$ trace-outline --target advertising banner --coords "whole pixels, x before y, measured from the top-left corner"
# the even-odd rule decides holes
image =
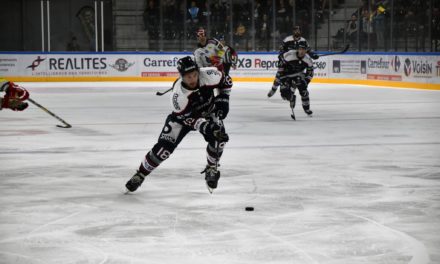
[[[192,55],[191,53],[113,53],[0,53],[0,77],[30,81],[43,77],[45,81],[67,80],[71,81],[92,80],[134,80],[138,81],[161,80],[170,80],[178,77],[176,68],[178,59],[185,56]],[[334,82],[339,79],[344,81],[353,80],[357,82],[364,81],[367,85],[369,82],[390,84],[409,83],[440,85],[440,54],[428,53],[412,54],[398,53],[349,53],[322,57],[314,61],[314,71],[315,81],[325,82],[327,80]],[[261,52],[244,52],[239,54],[237,68],[231,70],[231,76],[241,81],[272,81],[278,69],[278,53],[274,52],[265,53]]]

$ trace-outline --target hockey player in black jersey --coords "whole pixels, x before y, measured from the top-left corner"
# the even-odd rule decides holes
[[[280,73],[280,89],[281,97],[289,102],[292,112],[291,116],[295,121],[294,107],[295,109],[296,99],[295,90],[298,89],[301,96],[302,106],[305,112],[309,117],[313,113],[310,109],[310,104],[309,93],[307,89],[308,85],[313,77],[313,61],[307,53],[307,43],[300,41],[298,44],[298,50],[291,50],[282,54],[279,56],[282,70]]]
[[[224,71],[225,75],[229,75],[230,70],[231,68],[236,69],[238,60],[238,55],[236,51],[230,46],[226,44],[223,34],[218,38],[219,40],[223,46],[225,51],[223,58]]]
[[[298,26],[294,26],[293,31],[293,35],[289,36],[284,39],[282,44],[280,48],[280,55],[281,55],[291,50],[296,50],[298,49],[298,45],[300,42],[306,44],[306,49],[308,54],[311,58],[315,60],[319,58],[319,55],[313,52],[310,47],[306,39],[301,36],[301,28]],[[272,87],[268,94],[268,98],[269,97],[273,96],[277,89],[280,84],[280,72],[282,72],[283,71],[281,61],[279,63],[279,67]]]
[[[171,100],[173,110],[166,120],[158,141],[151,150],[147,153],[138,170],[126,184],[128,191],[133,192],[137,190],[147,176],[172,154],[175,149],[184,137],[191,131],[199,131],[208,143],[206,150],[207,152],[207,165],[204,171],[206,183],[210,191],[216,188],[221,173],[217,169],[219,160],[222,155],[224,146],[228,139],[223,123],[229,111],[229,96],[232,83],[230,78],[214,68],[199,68],[192,58],[188,56],[178,60],[178,70],[180,74],[180,78],[174,82]],[[217,90],[217,96],[213,91]]]

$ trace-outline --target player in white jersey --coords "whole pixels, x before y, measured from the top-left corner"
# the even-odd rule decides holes
[[[199,68],[192,58],[188,56],[178,60],[178,70],[181,77],[174,82],[172,91],[171,100],[173,110],[166,120],[158,141],[145,157],[135,175],[127,182],[126,187],[130,192],[134,192],[142,183],[145,177],[149,174],[171,155],[183,138],[191,131],[199,131],[207,142],[207,164],[204,172],[207,185],[211,190],[216,188],[220,175],[217,166],[223,152],[224,145],[229,139],[223,124],[223,120],[227,115],[229,111],[229,96],[232,83],[230,77],[225,75],[213,67],[207,68]]]
[[[281,65],[280,80],[281,85],[280,88],[281,97],[285,100],[289,101],[292,112],[291,116],[295,121],[294,106],[295,108],[296,99],[295,90],[298,89],[301,96],[303,109],[308,116],[311,116],[313,112],[310,109],[310,104],[309,93],[307,89],[308,85],[312,79],[314,74],[313,67],[313,61],[307,53],[307,43],[299,41],[297,50],[291,50],[282,54],[279,56]]]
[[[194,53],[195,60],[199,68],[206,67],[216,67],[220,71],[224,72],[224,66],[223,64],[225,52],[225,48],[222,43],[218,40],[214,38],[207,38],[206,32],[203,28],[199,28],[197,32],[198,46]]]
[[[29,92],[25,89],[13,83],[4,79],[0,79],[0,92],[5,92],[4,97],[0,97],[0,109],[10,109],[14,111],[21,111],[25,110],[28,106],[28,102],[24,102],[29,98]]]

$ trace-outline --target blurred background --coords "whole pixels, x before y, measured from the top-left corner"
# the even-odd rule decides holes
[[[193,51],[196,46],[196,29],[203,26],[208,32],[208,36],[222,39],[239,51],[277,51],[283,38],[292,34],[292,26],[297,25],[301,26],[303,35],[314,50],[337,50],[349,43],[352,51],[440,52],[440,0],[265,0],[200,0],[196,1],[186,0],[50,0],[3,0],[0,12],[0,51]]]

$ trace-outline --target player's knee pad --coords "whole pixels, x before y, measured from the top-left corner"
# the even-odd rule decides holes
[[[296,77],[294,80],[295,85],[298,89],[300,92],[301,94],[301,91],[306,90],[307,90],[308,85],[305,79],[304,79],[300,77]]]
[[[214,144],[208,143],[207,150],[206,148],[207,154],[207,159],[208,163],[212,165],[216,163],[220,158],[222,155],[226,142],[218,142]]]
[[[174,150],[176,146],[173,144],[169,142],[161,140],[159,140],[149,152],[148,152],[143,160],[139,169],[142,173],[148,174],[151,172],[170,156]]]
[[[309,93],[307,89],[299,89],[299,92],[302,98],[309,98]]]
[[[222,152],[227,142],[225,141],[221,141],[217,142],[218,141],[214,142],[208,142],[207,150],[214,153],[215,151],[216,153],[218,148],[218,152]]]
[[[307,107],[305,108],[304,109],[308,108],[310,104],[310,100],[307,92],[307,95],[301,97],[303,107]]]

